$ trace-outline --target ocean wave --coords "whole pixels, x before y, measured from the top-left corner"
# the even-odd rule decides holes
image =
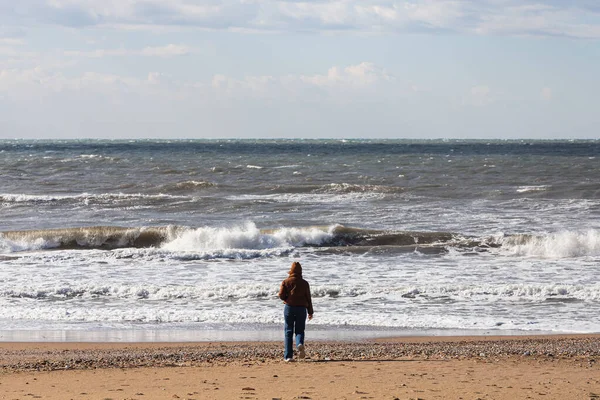
[[[481,284],[483,285],[451,285],[431,286],[399,290],[398,293],[404,298],[413,299],[424,298],[431,299],[445,297],[460,299],[487,299],[488,301],[509,300],[519,299],[519,300],[546,301],[560,300],[561,301],[596,301],[600,300],[600,284],[588,286],[584,285],[571,285],[555,283],[556,284],[517,284],[495,285]]]
[[[432,285],[417,287],[406,286],[402,287],[326,285],[316,285],[312,287],[312,297],[316,299],[334,298],[339,300],[353,298],[361,298],[365,300],[372,298],[408,302],[416,301],[428,303],[442,300],[473,301],[484,301],[488,302],[522,300],[537,302],[547,302],[600,301],[600,284],[590,285],[570,285],[557,283],[551,284],[462,285]],[[231,301],[265,299],[277,300],[277,285],[262,283],[237,283],[235,284],[217,284],[208,286],[196,285],[175,285],[163,286],[152,284],[88,284],[41,287],[26,286],[14,288],[0,292],[0,297],[40,300],[67,300],[75,298],[87,299],[106,298],[161,301],[186,300]]]
[[[501,245],[503,253],[518,256],[524,256],[548,258],[555,259],[591,256],[600,256],[600,232],[597,230],[588,230],[584,232],[567,231],[542,235],[529,235],[523,234],[504,237],[496,239]]]
[[[302,188],[293,188],[297,193],[291,193],[287,190],[281,194],[258,195],[242,195],[226,196],[227,200],[236,201],[259,201],[279,203],[319,204],[337,204],[345,202],[362,202],[383,199],[386,195],[382,193],[372,192],[327,193],[319,189],[308,192]]]
[[[278,184],[268,187],[270,194],[254,195],[237,195],[231,199],[261,198],[266,199],[271,199],[279,201],[287,201],[318,200],[323,202],[334,201],[339,201],[340,198],[335,195],[359,195],[355,198],[372,195],[370,198],[381,198],[385,195],[399,193],[404,193],[407,189],[397,186],[377,185],[344,183],[316,184],[303,182],[294,184]],[[301,174],[297,170],[295,173]],[[283,167],[273,167],[276,168],[285,168]]]
[[[14,252],[45,249],[87,249],[156,248],[166,251],[182,253],[181,257],[214,258],[220,254],[225,258],[242,258],[269,254],[260,251],[272,250],[277,254],[281,254],[290,248],[306,246],[317,246],[333,237],[334,227],[284,228],[260,231],[252,222],[240,227],[209,227],[193,228],[177,226],[132,228],[103,226],[25,231],[9,231],[0,233],[0,249],[4,252]],[[188,254],[193,251],[197,254]]]
[[[39,300],[67,300],[75,298],[87,299],[106,298],[161,301],[182,299],[193,300],[224,300],[228,301],[244,299],[276,298],[276,292],[277,288],[270,285],[253,284],[247,285],[238,284],[222,285],[213,285],[209,287],[189,286],[161,286],[149,284],[131,285],[90,285],[61,286],[44,288],[26,287],[17,288],[0,292],[0,297],[11,298],[21,298]]]
[[[98,154],[82,154],[74,157],[60,158],[60,156],[55,155],[43,157],[43,159],[52,160],[61,163],[65,164],[70,163],[87,163],[91,161],[102,162],[106,161],[113,162],[121,162],[122,158],[114,156],[109,156]]]
[[[174,250],[172,251],[159,248],[143,249],[117,249],[113,251],[111,255],[118,259],[121,258],[141,258],[149,261],[158,259],[162,260],[166,259],[182,261],[196,261],[200,260],[205,261],[222,259],[229,260],[247,260],[259,258],[279,257],[288,255],[295,249],[282,247],[284,248],[278,248],[257,250],[249,249],[220,249],[198,250]]]
[[[401,187],[392,186],[376,185],[363,185],[359,184],[339,183],[333,183],[320,187],[316,192],[335,193],[400,193],[405,191],[405,189]]]
[[[291,164],[289,165],[284,165],[272,167],[274,169],[282,169],[293,168],[297,168],[301,166],[298,164]]]
[[[150,247],[162,242],[167,237],[172,234],[171,231],[180,229],[176,227],[146,228],[134,228],[98,226],[90,227],[21,231],[8,231],[0,233],[0,251],[7,252],[16,252],[32,250],[51,249],[110,249],[128,247]]]
[[[243,225],[224,227],[203,226],[198,228],[179,226],[145,227],[120,227],[100,226],[41,230],[0,232],[0,253],[11,253],[47,249],[100,249],[105,250],[128,249],[151,249],[146,255],[139,252],[121,255],[129,258],[136,254],[148,256],[155,255],[184,260],[202,260],[222,258],[231,259],[245,259],[286,255],[298,248],[318,248],[324,251],[365,252],[369,251],[394,252],[418,251],[427,254],[440,254],[453,251],[458,254],[479,254],[485,252],[507,256],[523,256],[556,259],[600,256],[600,231],[594,230],[583,232],[565,232],[540,235],[525,234],[507,235],[500,234],[481,237],[466,236],[450,232],[393,231],[355,228],[338,225],[259,229],[252,221]]]
[[[81,159],[88,159],[101,160],[116,161],[120,161],[121,159],[117,157],[106,156],[101,154],[82,154],[78,156]]]
[[[248,223],[244,226],[231,228],[221,227],[206,227],[179,231],[172,235],[168,239],[160,248],[173,251],[196,251],[226,249],[252,249],[256,250],[280,248],[299,247],[310,245],[319,245],[333,236],[334,227],[323,229],[314,227],[304,228],[284,228],[269,230],[259,230],[254,223]]]
[[[367,287],[363,286],[357,287],[339,285],[335,286],[326,285],[322,286],[315,286],[312,290],[313,297],[349,298],[358,297],[373,298],[394,300],[431,302],[446,301],[463,301],[467,300],[484,301],[502,301],[525,300],[537,302],[560,301],[564,302],[577,301],[600,301],[600,284],[590,285],[578,285],[554,283],[547,284],[512,284],[496,285],[492,284],[470,285],[456,285],[450,284],[389,287],[381,286]]]
[[[126,284],[118,285],[89,284],[38,288],[29,286],[14,288],[0,292],[0,297],[32,299],[37,300],[67,300],[75,298],[92,299],[107,297],[122,299],[163,301],[164,300],[191,300],[232,301],[244,299],[254,300],[259,299],[268,299],[277,300],[278,285],[266,284],[250,283],[252,284],[233,284],[202,286],[197,285],[175,286],[162,286],[150,284],[130,285]],[[312,297],[316,298],[327,297],[355,297],[370,293],[363,287],[316,286],[312,291]]]
[[[190,181],[185,181],[173,183],[166,184],[160,187],[161,191],[169,192],[174,191],[182,191],[195,190],[215,187],[218,186],[216,183],[206,181],[202,181],[188,180]]]
[[[546,185],[539,185],[537,186],[521,186],[515,190],[519,193],[538,192],[543,191],[547,191],[550,187]]]
[[[225,257],[237,254],[261,254],[257,251],[272,250],[276,253],[285,254],[290,249],[303,247],[378,246],[420,246],[452,242],[457,240],[455,234],[444,232],[392,232],[351,228],[340,225],[299,227],[268,229],[259,229],[253,222],[241,226],[225,227],[204,227],[194,228],[178,226],[154,227],[117,227],[103,226],[23,231],[9,231],[0,233],[0,249],[6,252],[46,249],[86,249],[153,248],[171,252],[188,253],[187,256],[204,258],[211,254],[221,254]]]
[[[161,328],[178,329],[178,334],[191,333],[188,337],[196,337],[194,330],[206,329],[217,330],[208,336],[213,339],[223,334],[218,330],[232,330],[241,334],[236,340],[246,336],[257,329],[276,330],[272,337],[277,337],[281,320],[280,307],[261,308],[248,312],[247,307],[211,308],[197,309],[188,305],[170,304],[159,307],[148,307],[146,303],[133,307],[129,304],[118,307],[92,308],[84,307],[75,308],[67,304],[39,302],[28,308],[18,308],[10,305],[6,307],[11,316],[10,320],[3,320],[8,329],[45,330],[51,329],[74,330],[89,329],[103,331],[111,328],[136,334],[147,333],[146,339],[155,340]],[[438,331],[431,334],[441,334],[451,332],[479,332],[484,335],[493,332],[528,331],[566,333],[589,333],[598,332],[600,325],[592,319],[573,320],[564,316],[542,319],[532,319],[520,315],[509,318],[481,314],[477,312],[471,314],[433,313],[410,314],[398,313],[391,315],[389,311],[349,312],[342,310],[319,310],[318,317],[310,324],[324,326],[324,331],[316,327],[312,334],[326,340],[337,338],[336,330],[343,332],[342,337],[351,332],[358,333],[370,328],[389,334],[391,328],[416,332],[426,332],[432,329]],[[166,340],[173,339],[172,332],[164,331]],[[146,332],[147,327],[153,329]]]
[[[157,194],[143,194],[139,193],[135,194],[119,193],[104,193],[100,194],[82,193],[81,194],[65,195],[45,195],[23,194],[0,194],[0,203],[8,204],[15,203],[38,203],[75,202],[80,202],[87,204],[95,202],[104,203],[119,201],[152,200],[179,199],[189,199],[185,196],[179,196],[161,193]]]

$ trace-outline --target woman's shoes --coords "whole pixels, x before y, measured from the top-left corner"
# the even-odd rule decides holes
[[[306,355],[305,352],[305,346],[302,344],[301,344],[297,346],[297,353],[298,359],[304,359]],[[291,358],[284,358],[284,361],[287,362],[292,362],[295,361]]]
[[[300,359],[304,359],[305,357],[305,346],[302,344],[301,344],[297,347],[298,353],[298,358]]]

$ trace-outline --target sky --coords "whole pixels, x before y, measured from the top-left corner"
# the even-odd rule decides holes
[[[600,3],[596,0],[411,0],[6,0],[0,0],[0,139],[101,138],[327,138],[594,139],[600,136]]]

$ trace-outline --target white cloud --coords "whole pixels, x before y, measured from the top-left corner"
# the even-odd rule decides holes
[[[19,56],[22,52],[21,48],[26,42],[21,38],[5,37],[0,37],[0,57],[14,57]]]
[[[395,82],[394,77],[372,63],[365,62],[344,67],[334,66],[328,69],[327,73],[314,75],[292,74],[277,76],[249,76],[239,79],[220,74],[214,75],[210,84],[198,83],[192,85],[197,88],[212,88],[215,95],[222,99],[238,99],[251,97],[255,98],[284,100],[302,98],[310,98],[314,100],[341,102],[354,101],[364,98],[377,98],[385,90],[390,91],[390,85]],[[396,86],[397,90],[410,90]]]
[[[303,82],[322,87],[333,87],[337,86],[352,87],[364,87],[375,84],[382,81],[391,81],[392,79],[384,70],[376,67],[373,63],[365,62],[359,64],[342,68],[336,66],[329,69],[326,75],[300,76],[299,79]]]
[[[10,93],[15,99],[18,98],[28,99],[30,95],[43,95],[70,90],[80,91],[82,90],[89,91],[106,92],[116,87],[128,87],[141,86],[140,80],[116,75],[88,72],[84,73],[78,77],[67,77],[61,73],[39,67],[28,69],[5,69],[0,71],[0,89]]]
[[[197,89],[204,90],[209,87],[213,90],[212,94],[216,96],[221,100],[228,98],[242,98],[246,97],[261,98],[275,98],[281,95],[281,93],[288,89],[282,84],[283,80],[281,78],[277,78],[270,76],[247,76],[242,79],[237,79],[221,74],[215,74],[208,86],[201,82],[194,83],[192,86]]]
[[[64,54],[68,56],[98,58],[109,57],[132,56],[168,57],[172,57],[186,55],[193,53],[194,49],[185,45],[169,44],[165,46],[151,47],[146,47],[140,50],[134,50],[122,48],[114,49],[100,49],[89,51],[65,51]]]
[[[68,50],[63,52],[66,56],[79,57],[100,58],[132,55],[137,52],[135,52],[122,48],[118,49],[99,49],[88,51],[72,51]],[[137,53],[139,54],[139,50]]]
[[[332,26],[338,26],[350,24],[355,15],[354,4],[348,1],[310,2],[307,1],[291,2],[278,1],[273,3],[277,7],[273,10],[279,12],[274,15],[284,19],[288,18],[294,20],[309,23],[317,22],[321,25]]]
[[[187,55],[193,52],[193,51],[189,46],[181,45],[170,44],[165,46],[159,47],[145,47],[140,53],[141,55],[148,56],[166,57]]]
[[[163,74],[158,72],[149,72],[148,75],[147,80],[149,84],[159,84],[165,80],[166,75]]]
[[[480,22],[474,27],[474,32],[484,35],[529,35],[552,36],[564,36],[582,38],[600,38],[600,15],[596,14],[597,24],[593,25],[582,22],[589,20],[590,15],[586,16],[585,11],[572,8],[560,8],[555,6],[538,4],[518,4],[499,10],[493,10],[480,16]]]
[[[67,76],[60,72],[38,66],[30,69],[8,69],[0,70],[0,90],[25,100],[31,96],[42,96],[46,94],[66,92],[117,94],[122,92],[159,95],[160,97],[179,96],[183,93],[193,97],[198,96],[223,100],[248,98],[267,99],[285,99],[297,96],[316,96],[321,100],[328,98],[346,101],[361,93],[376,93],[383,88],[379,85],[384,82],[388,87],[395,79],[372,63],[364,62],[359,64],[342,67],[331,67],[325,75],[307,75],[293,74],[278,76],[247,76],[240,79],[216,73],[210,81],[190,82],[175,81],[168,75],[158,72],[149,72],[145,78],[139,78],[93,72],[86,72],[74,77]],[[327,92],[310,92],[323,89]]]
[[[388,32],[427,32],[450,31],[467,34],[486,35],[528,35],[563,36],[581,38],[600,38],[600,7],[587,0],[560,1],[512,0],[330,0],[295,1],[275,0],[171,0],[167,2],[159,0],[30,0],[24,4],[10,0],[0,0],[3,21],[14,26],[29,26],[33,20],[39,23],[79,27],[92,25],[124,29],[138,28],[154,30],[165,27],[225,30],[240,32],[273,31],[303,31]]]
[[[85,89],[90,88],[90,89],[103,91],[111,87],[139,87],[144,85],[144,81],[139,79],[112,74],[105,74],[93,72],[86,72],[81,77],[73,79],[64,78],[64,83],[73,89]]]
[[[359,18],[364,19],[374,19],[379,20],[380,25],[383,25],[391,23],[395,23],[401,20],[402,15],[397,9],[394,5],[365,5],[359,4],[355,6],[355,10]]]
[[[13,57],[19,55],[19,51],[10,46],[2,46],[0,43],[0,56],[5,57]]]
[[[465,9],[463,1],[444,1],[425,0],[416,2],[407,2],[404,7],[409,20],[426,23],[429,27],[442,28],[449,28],[456,27],[457,22],[460,24],[465,16]]]
[[[198,81],[180,81],[158,71],[151,71],[141,78],[94,72],[86,72],[75,76],[65,73],[41,67],[26,69],[0,69],[0,118],[31,136],[77,137],[102,136],[133,136],[164,135],[166,131],[173,132],[173,126],[179,126],[190,136],[197,130],[216,129],[202,135],[238,135],[241,130],[263,134],[262,126],[279,133],[293,119],[310,115],[312,120],[327,123],[330,111],[339,115],[355,109],[368,116],[367,107],[357,106],[362,101],[380,101],[381,83],[392,84],[394,79],[372,63],[365,62],[354,65],[333,67],[319,75],[288,74],[284,75],[250,75],[240,78],[217,73],[210,79]],[[1,105],[10,99],[11,112]],[[33,113],[37,116],[35,122],[26,117]],[[301,133],[295,126],[289,126],[295,132]],[[5,130],[0,135],[14,135]],[[49,131],[48,126],[54,126],[57,130]]]
[[[24,40],[20,38],[0,37],[0,45],[14,46],[18,46],[26,44]]]

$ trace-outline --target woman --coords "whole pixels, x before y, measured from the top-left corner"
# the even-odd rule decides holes
[[[300,262],[293,262],[289,273],[289,277],[282,282],[279,293],[279,298],[284,301],[285,342],[284,360],[288,362],[293,360],[293,335],[295,331],[298,356],[302,360],[305,356],[305,351],[304,344],[306,316],[308,312],[308,319],[311,320],[313,316],[313,310],[309,283],[302,278],[302,268]]]

